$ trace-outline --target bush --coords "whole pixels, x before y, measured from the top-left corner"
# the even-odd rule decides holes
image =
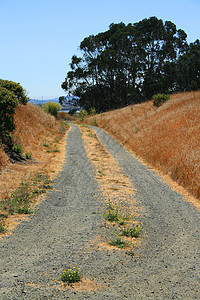
[[[58,104],[54,102],[48,102],[43,105],[43,110],[48,113],[49,113],[55,117],[59,116],[58,115],[58,113],[61,109],[61,108],[60,104]]]
[[[32,157],[32,153],[31,152],[27,152],[25,153],[26,159],[31,159]]]
[[[79,114],[78,115],[79,118],[82,122],[84,119],[88,114],[89,113],[85,110],[80,110]]]
[[[74,108],[74,109],[69,110],[68,114],[72,116],[76,114],[77,109]]]
[[[90,112],[88,113],[92,116],[95,116],[96,114],[96,110],[93,106],[91,109],[90,107]]]
[[[22,153],[22,146],[19,144],[14,144],[12,148],[13,152],[16,152],[14,153],[18,154]]]
[[[161,93],[154,95],[153,98],[153,104],[155,107],[159,107],[163,104],[168,100],[169,100],[170,96],[165,94],[159,94]]]
[[[15,128],[14,120],[14,116],[16,105],[17,107],[18,102],[14,94],[10,91],[0,86],[0,138],[3,143],[7,143],[7,141],[9,138],[9,133],[13,132]]]
[[[2,87],[8,90],[13,93],[16,98],[18,102],[25,105],[29,100],[29,98],[27,97],[25,89],[18,83],[12,81],[0,79],[0,87]]]
[[[60,273],[60,279],[65,283],[71,284],[70,283],[80,282],[82,277],[82,272],[81,274],[80,268],[77,268],[73,267],[72,269],[64,270]]]

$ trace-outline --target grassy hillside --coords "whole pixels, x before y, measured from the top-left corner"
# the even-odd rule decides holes
[[[155,108],[152,101],[136,105],[131,105],[125,108],[101,114],[96,116],[96,121],[99,127],[103,128],[115,138],[127,147],[132,150],[140,157],[152,166],[168,175],[195,196],[200,198],[200,92],[191,92],[176,94],[171,96],[169,101],[159,108]],[[90,118],[86,121],[93,125],[94,119]]]
[[[21,144],[23,157],[25,158],[25,153],[31,153],[33,158],[16,162],[10,162],[8,156],[4,151],[2,145],[0,148],[0,199],[7,197],[18,185],[24,177],[28,178],[30,174],[33,175],[40,171],[41,171],[53,178],[61,166],[64,159],[65,145],[64,147],[65,141],[64,136],[66,129],[64,125],[56,120],[54,117],[46,113],[39,108],[31,104],[23,105],[19,104],[16,109],[15,120],[16,128],[13,139],[15,144]]]

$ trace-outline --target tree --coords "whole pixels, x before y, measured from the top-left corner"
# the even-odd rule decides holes
[[[180,91],[189,91],[196,90],[200,89],[200,41],[196,40],[194,43],[190,43],[186,52],[184,55],[180,56],[177,62],[177,90]]]
[[[73,55],[70,66],[71,68],[61,86],[70,95],[78,96],[79,98],[74,100],[73,104],[79,105],[88,111],[92,106],[99,112],[117,108],[123,107],[131,103],[137,103],[151,98],[154,94],[161,93],[170,93],[177,89],[176,79],[176,63],[178,58],[185,54],[188,46],[186,40],[187,36],[183,30],[177,30],[176,25],[169,21],[164,22],[155,17],[143,20],[137,23],[125,25],[124,23],[115,24],[111,24],[107,31],[87,37],[80,43],[80,50],[82,54],[80,57]]]

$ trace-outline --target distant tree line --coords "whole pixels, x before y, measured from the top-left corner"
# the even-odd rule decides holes
[[[108,31],[87,37],[80,43],[81,57],[73,55],[70,64],[70,70],[61,86],[70,95],[76,96],[70,104],[79,105],[87,110],[93,107],[99,112],[123,107],[132,103],[137,103],[145,101],[151,98],[155,93],[171,93],[185,91],[196,90],[200,88],[200,43],[198,39],[193,43],[188,44],[186,39],[187,37],[186,33],[180,29],[177,30],[176,25],[169,21],[164,22],[155,17],[143,20],[137,23],[125,25],[124,23],[115,24],[111,24]]]

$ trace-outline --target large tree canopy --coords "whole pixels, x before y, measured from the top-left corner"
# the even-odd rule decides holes
[[[99,112],[117,108],[123,107],[131,103],[135,103],[147,100],[157,93],[168,93],[184,89],[188,90],[189,84],[185,85],[185,79],[177,75],[177,70],[192,69],[192,64],[195,64],[196,58],[199,62],[199,41],[189,46],[186,41],[187,35],[183,30],[177,30],[176,25],[169,21],[164,22],[155,17],[143,20],[137,23],[125,25],[124,23],[115,24],[111,24],[106,32],[101,33],[87,37],[80,44],[81,57],[73,55],[70,65],[71,69],[67,74],[65,81],[62,84],[62,88],[70,95],[78,96],[80,98],[75,98],[74,103],[86,109],[93,107]],[[195,68],[196,72],[193,76],[196,86],[200,87],[199,82],[196,78],[199,69],[197,65]]]

